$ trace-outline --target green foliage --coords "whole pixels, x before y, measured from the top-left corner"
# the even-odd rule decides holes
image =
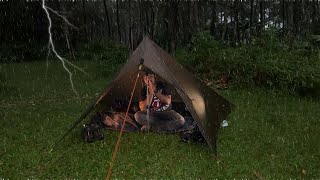
[[[311,51],[310,43],[306,41],[296,41],[290,45],[280,41],[275,31],[271,31],[261,38],[255,38],[251,44],[247,44],[240,47],[233,47],[222,44],[212,38],[208,32],[199,33],[194,36],[188,48],[180,49],[177,53],[177,59],[190,70],[203,78],[212,80],[217,79],[221,74],[228,75],[232,78],[232,83],[238,86],[260,86],[264,87],[288,90],[299,93],[303,95],[318,95],[320,86],[320,74],[319,70],[320,66],[319,56],[318,55],[319,51]]]
[[[46,56],[47,51],[46,49],[47,45],[42,46],[36,43],[32,42],[19,42],[15,41],[17,42],[13,42],[10,44],[1,44],[0,47],[0,63],[9,63],[22,62],[33,61],[38,60]]]
[[[310,42],[319,49],[320,47],[320,35],[311,35],[310,38]]]
[[[101,40],[90,43],[82,45],[79,49],[78,57],[81,59],[85,59],[90,60],[101,63],[102,64],[119,64],[124,63],[127,59],[129,52],[128,47],[123,44],[119,44],[111,41],[105,40]]]
[[[0,84],[4,84],[5,82],[5,76],[4,76],[2,67],[0,64]]]
[[[110,76],[110,74],[114,74],[123,63],[127,60],[129,52],[128,48],[124,45],[122,44],[118,44],[111,41],[103,40],[99,41],[98,41],[88,44],[85,45],[79,50],[80,54],[78,54],[79,58],[89,60],[95,62],[96,66],[96,72],[95,74],[96,78],[105,78]]]
[[[0,65],[0,94],[5,93],[6,93],[8,89],[7,82],[7,78],[4,73],[4,70],[3,65]]]
[[[219,50],[221,48],[219,42],[215,41],[212,36],[210,36],[209,32],[205,31],[206,32],[201,32],[192,37],[191,43],[187,45],[186,49],[178,49],[177,54],[177,59],[189,69],[196,73],[203,72],[207,72],[211,69],[212,65],[211,63],[215,63],[209,59],[215,56],[215,52]]]
[[[99,78],[104,78],[109,77],[109,75],[114,73],[127,59],[128,58],[129,50],[124,44],[118,44],[114,42],[106,40],[101,40],[99,41],[95,41],[95,42],[83,45],[78,51],[78,58],[92,61],[96,63],[96,72],[97,70],[96,77]]]

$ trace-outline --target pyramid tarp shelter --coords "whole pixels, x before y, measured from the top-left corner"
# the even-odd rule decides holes
[[[223,119],[225,119],[230,112],[232,104],[227,100],[196,78],[166,52],[150,39],[149,37],[145,36],[137,48],[130,57],[118,74],[98,97],[94,103],[84,112],[75,125],[79,123],[90,113],[98,107],[101,103],[105,104],[112,103],[113,100],[118,97],[129,99],[138,73],[143,74],[139,71],[139,66],[142,58],[144,61],[143,66],[151,70],[157,74],[157,79],[160,79],[166,82],[173,87],[172,102],[183,102],[198,125],[201,132],[205,138],[208,144],[215,153],[218,130]],[[138,95],[143,85],[139,83],[136,88],[133,98],[134,100],[138,101]],[[142,74],[139,80],[139,82],[142,82]]]

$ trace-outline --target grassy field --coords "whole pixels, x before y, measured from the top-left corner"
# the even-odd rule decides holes
[[[267,91],[256,89],[230,89],[221,93],[237,106],[229,117],[229,127],[220,130],[218,144],[218,159],[214,160],[208,145],[191,143],[186,144],[179,141],[179,134],[132,133],[123,135],[120,147],[113,171],[112,178],[131,179],[140,178],[199,179],[228,178],[275,178],[280,179],[287,178],[320,178],[320,101],[296,97],[283,92]],[[82,179],[105,178],[117,138],[118,132],[104,131],[105,139],[91,144],[86,143],[80,138],[81,125],[74,129],[56,149],[49,153],[52,146],[63,134],[94,98],[109,82],[118,66],[112,66],[102,69],[93,62],[81,61],[75,63],[84,69],[90,76],[74,71],[74,85],[80,96],[77,97],[71,88],[68,76],[59,62],[50,62],[48,69],[45,62],[14,64],[0,64],[0,71],[5,83],[1,83],[0,96],[0,179],[45,178],[65,179],[78,178]]]

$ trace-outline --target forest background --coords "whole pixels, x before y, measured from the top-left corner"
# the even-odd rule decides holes
[[[51,12],[53,39],[59,53],[68,59],[74,61],[82,59],[99,62],[102,66],[123,63],[129,55],[137,46],[142,39],[143,35],[148,35],[157,43],[173,55],[187,68],[209,84],[223,76],[229,77],[235,86],[261,86],[269,88],[284,89],[302,95],[313,96],[317,95],[320,84],[319,70],[320,66],[320,2],[316,0],[308,1],[291,0],[273,1],[259,1],[255,0],[241,1],[237,0],[231,1],[145,1],[141,0],[113,1],[83,1],[46,1],[46,5],[67,18],[76,28],[69,25],[60,17]],[[0,1],[0,8],[1,12],[0,21],[1,28],[0,33],[0,62],[4,63],[13,62],[44,61],[47,55],[48,31],[48,20],[41,6],[42,1]],[[4,75],[0,73],[1,82],[5,81]]]

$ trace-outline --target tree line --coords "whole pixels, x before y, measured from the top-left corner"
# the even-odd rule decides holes
[[[193,34],[204,30],[209,31],[215,39],[233,46],[239,46],[253,42],[256,37],[262,37],[268,30],[275,30],[280,37],[290,40],[298,38],[308,38],[313,35],[320,35],[320,0],[314,0],[305,1],[299,0],[287,0],[273,1],[253,0],[241,1],[243,0],[223,1],[219,0],[189,1],[163,0],[156,1],[138,0],[116,0],[110,1],[104,0],[94,1],[82,0],[50,1],[45,1],[47,6],[64,16],[78,28],[71,27],[60,17],[51,12],[52,26],[54,42],[67,53],[74,57],[74,50],[82,44],[103,40],[110,40],[124,44],[131,50],[137,46],[144,35],[148,35],[169,52],[174,53],[178,46],[189,43]],[[0,1],[0,22],[1,56],[23,53],[21,58],[32,57],[40,53],[45,54],[48,37],[48,21],[42,8],[42,1]],[[35,48],[38,53],[30,51]]]

